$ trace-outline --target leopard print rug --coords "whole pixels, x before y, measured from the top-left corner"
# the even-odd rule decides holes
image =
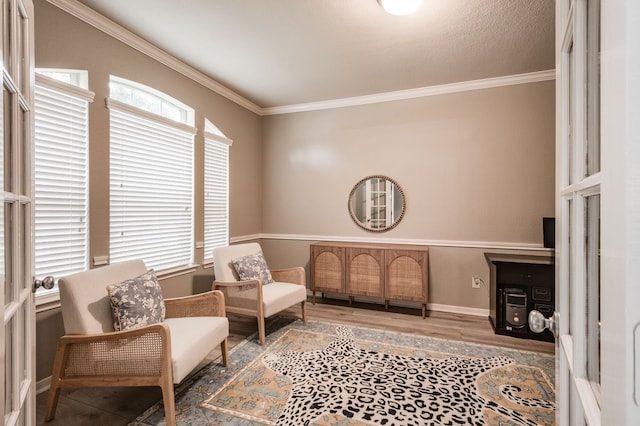
[[[229,368],[224,368],[218,358],[188,378],[175,389],[177,425],[227,426],[292,425],[326,426],[425,425],[471,425],[504,426],[530,425],[553,426],[555,421],[554,359],[552,355],[360,327],[344,327],[326,322],[310,321],[304,322],[278,317],[268,322],[267,345],[260,346],[256,334],[231,348]],[[160,400],[139,416],[131,425],[165,425],[163,405]]]
[[[324,349],[312,351],[289,351],[270,353],[263,357],[264,364],[273,371],[285,376],[291,381],[293,388],[286,407],[276,421],[276,426],[295,426],[312,424],[325,413],[337,414],[349,419],[359,419],[368,424],[383,425],[485,425],[483,410],[495,411],[520,425],[537,426],[536,422],[525,417],[516,410],[504,407],[479,395],[476,385],[479,376],[494,368],[514,364],[513,359],[502,356],[476,359],[452,357],[437,359],[423,359],[364,350],[357,348],[351,330],[343,326],[339,326],[335,340]],[[543,399],[525,398],[517,396],[521,389],[514,385],[505,385],[500,388],[501,396],[520,405],[554,409],[554,403]]]

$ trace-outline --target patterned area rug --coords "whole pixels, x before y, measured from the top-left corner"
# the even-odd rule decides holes
[[[363,328],[308,321],[304,322],[278,319],[270,324],[267,344],[261,348],[254,337],[236,346],[230,353],[231,368],[225,369],[217,361],[205,367],[176,389],[177,423],[187,425],[278,425],[353,426],[376,425],[553,425],[555,420],[553,375],[555,357],[548,355]],[[164,425],[164,413],[159,402],[140,416],[133,425]]]

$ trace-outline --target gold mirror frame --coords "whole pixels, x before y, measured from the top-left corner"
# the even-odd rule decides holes
[[[398,183],[389,177],[382,175],[371,175],[362,179],[355,184],[349,195],[348,202],[348,210],[352,219],[357,226],[369,232],[386,232],[397,226],[402,219],[406,209],[406,196]],[[384,204],[380,203],[384,199]]]

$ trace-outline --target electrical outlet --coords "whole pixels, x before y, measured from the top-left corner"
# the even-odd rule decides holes
[[[481,282],[482,282],[481,278],[477,276],[473,276],[472,279],[472,288],[477,289],[481,288]]]

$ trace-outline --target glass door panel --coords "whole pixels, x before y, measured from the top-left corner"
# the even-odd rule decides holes
[[[13,360],[13,320],[10,320],[5,324],[4,329],[5,351],[5,363],[4,367],[6,372],[5,377],[5,385],[4,390],[5,394],[4,400],[5,424],[13,409],[12,400],[13,386],[14,382],[11,372],[14,371]]]
[[[600,171],[600,0],[590,0],[587,6],[587,103],[587,125],[586,146],[585,150],[586,154],[586,172],[585,176],[591,176]]]
[[[571,232],[568,232],[568,236],[566,242],[566,249],[563,254],[567,257],[563,261],[562,266],[566,268],[566,274],[565,274],[567,286],[566,301],[562,306],[565,317],[569,319],[567,332],[568,336],[572,336],[575,328],[572,312],[573,311],[571,301],[573,300],[574,288],[574,281],[572,272],[570,266],[572,263],[572,256],[573,250],[571,236],[570,238]],[[567,214],[564,220],[568,230],[570,231],[573,227],[572,222],[573,200],[569,199],[567,202]]]
[[[567,155],[565,159],[564,170],[566,170],[567,178],[564,183],[570,185],[574,182],[574,171],[575,167],[573,159],[575,158],[575,145],[572,141],[575,130],[574,128],[574,105],[569,101],[566,106],[566,122],[563,127],[566,133],[563,137],[567,140],[566,147]],[[568,71],[567,86],[568,94],[567,92],[568,99],[572,99],[576,90],[574,86],[575,82],[571,76],[573,75],[574,65],[574,49],[573,42],[571,39],[569,46],[566,47],[566,52],[564,55],[566,66]]]
[[[13,157],[13,130],[11,126],[3,126],[3,154],[4,162],[3,166],[4,172],[3,176],[4,184],[4,191],[9,193],[12,192],[12,184],[13,180],[11,174],[13,169],[8,162],[10,162]],[[13,94],[5,83],[3,93],[3,123],[11,123],[13,118],[13,108],[12,104]]]
[[[2,42],[3,62],[7,64],[11,63],[11,49],[10,49],[12,37],[11,38],[12,30],[12,9],[13,9],[11,1],[2,1],[2,28],[3,26],[2,35],[3,37]]]
[[[587,378],[591,383],[596,399],[600,402],[600,195],[593,195],[586,198],[586,211],[586,280],[587,288],[586,295],[586,346]]]
[[[12,279],[10,278],[13,276],[12,251],[8,250],[4,251],[6,257],[1,258],[0,261],[3,261],[4,271],[3,282],[4,280],[5,309],[7,309],[8,305],[14,301],[15,297],[14,295],[15,291]],[[3,209],[4,225],[3,229],[4,238],[3,243],[8,247],[13,247],[13,243],[12,208],[12,204],[6,203],[6,201]]]

